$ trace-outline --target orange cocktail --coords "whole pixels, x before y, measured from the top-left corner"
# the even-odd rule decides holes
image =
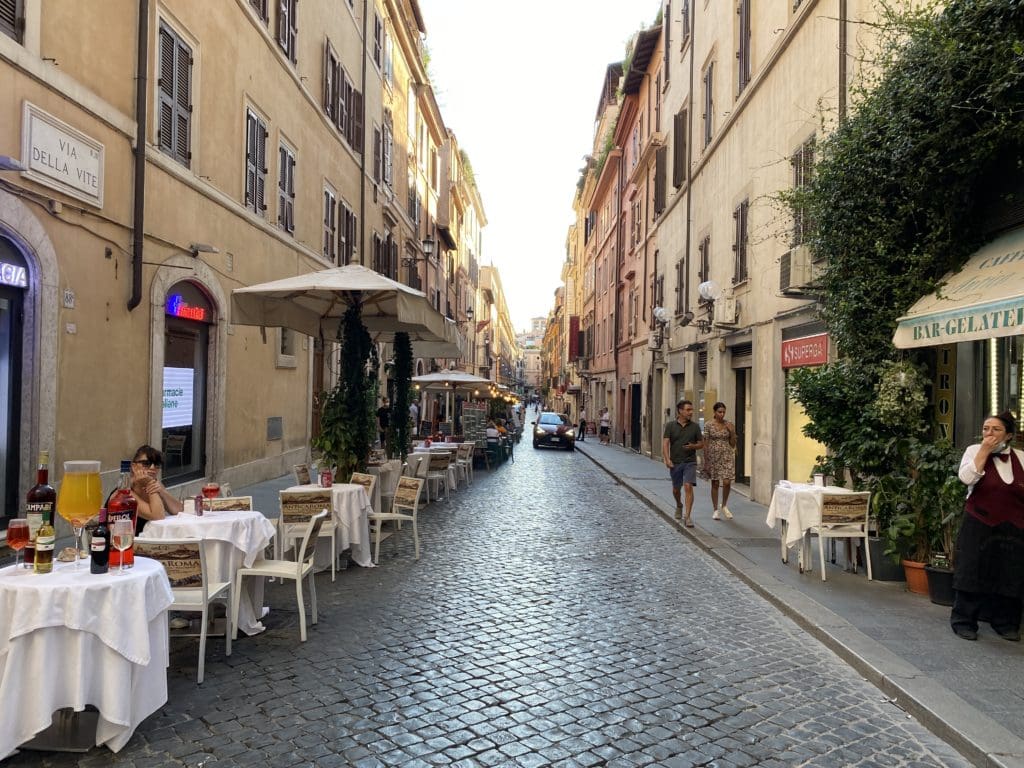
[[[57,512],[72,526],[76,536],[76,547],[80,542],[81,532],[88,520],[97,514],[103,503],[103,496],[99,461],[65,461],[64,466],[64,473],[57,496]]]

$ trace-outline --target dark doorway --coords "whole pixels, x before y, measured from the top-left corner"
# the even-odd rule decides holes
[[[641,445],[642,393],[642,386],[638,383],[630,384],[630,400],[631,404],[630,419],[630,447],[634,450],[639,452]]]
[[[742,483],[749,484],[750,480],[746,447],[746,425],[748,376],[750,369],[746,368],[735,369],[735,390],[736,394],[733,409],[734,416],[733,421],[737,431],[736,480]]]

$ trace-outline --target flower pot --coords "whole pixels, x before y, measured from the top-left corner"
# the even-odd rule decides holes
[[[917,594],[928,595],[928,581],[924,563],[907,560],[901,560],[904,569],[908,591]]]
[[[883,554],[887,544],[884,538],[870,537],[868,541],[868,555],[870,559],[873,579],[880,581],[905,581],[904,568],[889,556]]]
[[[928,593],[932,603],[945,606],[952,606],[954,600],[953,579],[953,573],[951,569],[929,565],[925,567],[928,586]]]

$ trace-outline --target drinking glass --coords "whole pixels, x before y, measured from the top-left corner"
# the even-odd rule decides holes
[[[115,522],[111,531],[111,543],[121,554],[118,573],[122,573],[125,568],[124,563],[124,552],[132,546],[134,538],[134,529],[130,520],[119,520]]]
[[[24,519],[16,519],[9,522],[7,533],[7,545],[16,551],[15,569],[18,567],[21,551],[28,545],[30,533],[28,521]]]
[[[77,556],[75,560],[75,570],[79,568],[79,561],[82,557],[81,536],[86,522],[95,515],[103,504],[102,484],[100,478],[100,462],[88,460],[64,461],[64,473],[58,493],[57,502],[57,512],[72,526],[75,536]]]
[[[205,499],[210,500],[218,497],[220,492],[220,487],[218,483],[214,482],[207,482],[202,486],[201,491],[202,494]],[[210,509],[212,512],[212,505],[210,505]]]

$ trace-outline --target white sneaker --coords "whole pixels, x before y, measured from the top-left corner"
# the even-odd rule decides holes
[[[712,519],[716,520],[720,520],[719,512],[716,508],[713,512]]]
[[[721,510],[726,519],[730,520],[733,519],[733,515],[727,506],[723,505]]]

